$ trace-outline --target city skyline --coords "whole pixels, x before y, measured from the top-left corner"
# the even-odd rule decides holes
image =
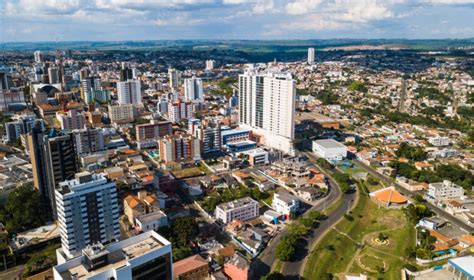
[[[188,0],[160,1],[145,0],[141,1],[117,0],[110,1],[92,0],[70,0],[60,1],[50,0],[39,2],[28,0],[13,1],[0,0],[0,4],[4,28],[1,32],[0,42],[68,41],[129,40],[219,39],[279,39],[378,38],[438,39],[445,38],[465,38],[474,36],[474,28],[469,20],[474,14],[474,0],[393,0],[387,1],[367,0],[361,1],[339,0],[330,1],[318,0],[265,0]]]

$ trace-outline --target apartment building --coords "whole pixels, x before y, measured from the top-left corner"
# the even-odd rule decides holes
[[[259,207],[258,202],[249,197],[243,197],[245,198],[238,199],[230,202],[224,203],[217,205],[215,211],[215,215],[216,219],[221,219],[224,224],[226,224],[234,220],[241,220],[243,221],[253,219],[259,215]]]

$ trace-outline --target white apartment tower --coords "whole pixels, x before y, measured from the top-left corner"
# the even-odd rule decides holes
[[[313,48],[308,48],[308,52],[307,59],[308,64],[313,64],[315,60],[315,49]]]
[[[188,78],[184,80],[184,84],[185,100],[190,101],[197,101],[202,102],[204,101],[202,80],[193,76],[192,78]]]
[[[214,67],[215,61],[213,60],[206,60],[206,69],[204,70],[210,71],[214,69]]]
[[[55,191],[56,205],[62,245],[62,253],[67,260],[80,254],[81,250],[89,245],[99,243],[105,244],[118,240],[120,236],[119,223],[119,217],[117,196],[116,183],[107,179],[101,174],[92,174],[88,172],[76,173],[75,179],[60,183]]]
[[[34,60],[36,63],[40,63],[43,62],[43,55],[41,51],[35,51],[34,54]]]
[[[141,84],[139,80],[128,80],[126,81],[122,81],[117,83],[117,87],[118,99],[119,104],[133,104],[138,105],[142,104]]]
[[[258,73],[253,69],[249,69],[243,74],[239,75],[239,95],[240,125],[250,127],[256,134],[263,136],[263,144],[276,149],[289,153],[293,151],[291,142],[294,137],[294,122],[295,96],[296,90],[295,83],[290,73],[282,73],[270,71],[263,73]]]
[[[173,68],[169,68],[168,70],[169,80],[169,87],[173,90],[178,90],[180,81],[180,72],[177,70]]]

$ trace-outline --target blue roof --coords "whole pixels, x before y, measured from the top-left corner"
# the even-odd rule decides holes
[[[252,130],[243,128],[239,128],[237,129],[233,129],[222,131],[221,134],[222,138],[224,136],[232,135],[233,134],[244,133],[248,133]]]

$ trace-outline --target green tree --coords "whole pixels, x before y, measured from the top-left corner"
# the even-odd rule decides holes
[[[274,271],[266,275],[261,277],[260,280],[285,280],[285,277],[282,273]]]
[[[295,252],[296,250],[295,246],[296,246],[297,239],[295,236],[289,235],[285,235],[287,236],[282,237],[281,241],[277,244],[276,251],[276,257],[282,261],[288,261],[292,256]]]
[[[37,212],[41,207],[41,202],[39,193],[34,188],[31,184],[25,184],[19,186],[8,195],[6,204],[0,210],[0,220],[4,221],[6,227],[9,232],[19,232],[40,226],[44,223],[43,215]]]
[[[172,224],[172,229],[173,235],[176,239],[178,244],[183,246],[186,245],[197,236],[198,230],[196,221],[194,217],[190,216],[186,217],[184,217],[176,219]]]
[[[426,160],[427,156],[427,154],[424,150],[423,148],[419,147],[412,146],[405,142],[404,143],[403,142],[395,153],[397,157],[403,157],[412,160],[417,161],[421,161]]]

